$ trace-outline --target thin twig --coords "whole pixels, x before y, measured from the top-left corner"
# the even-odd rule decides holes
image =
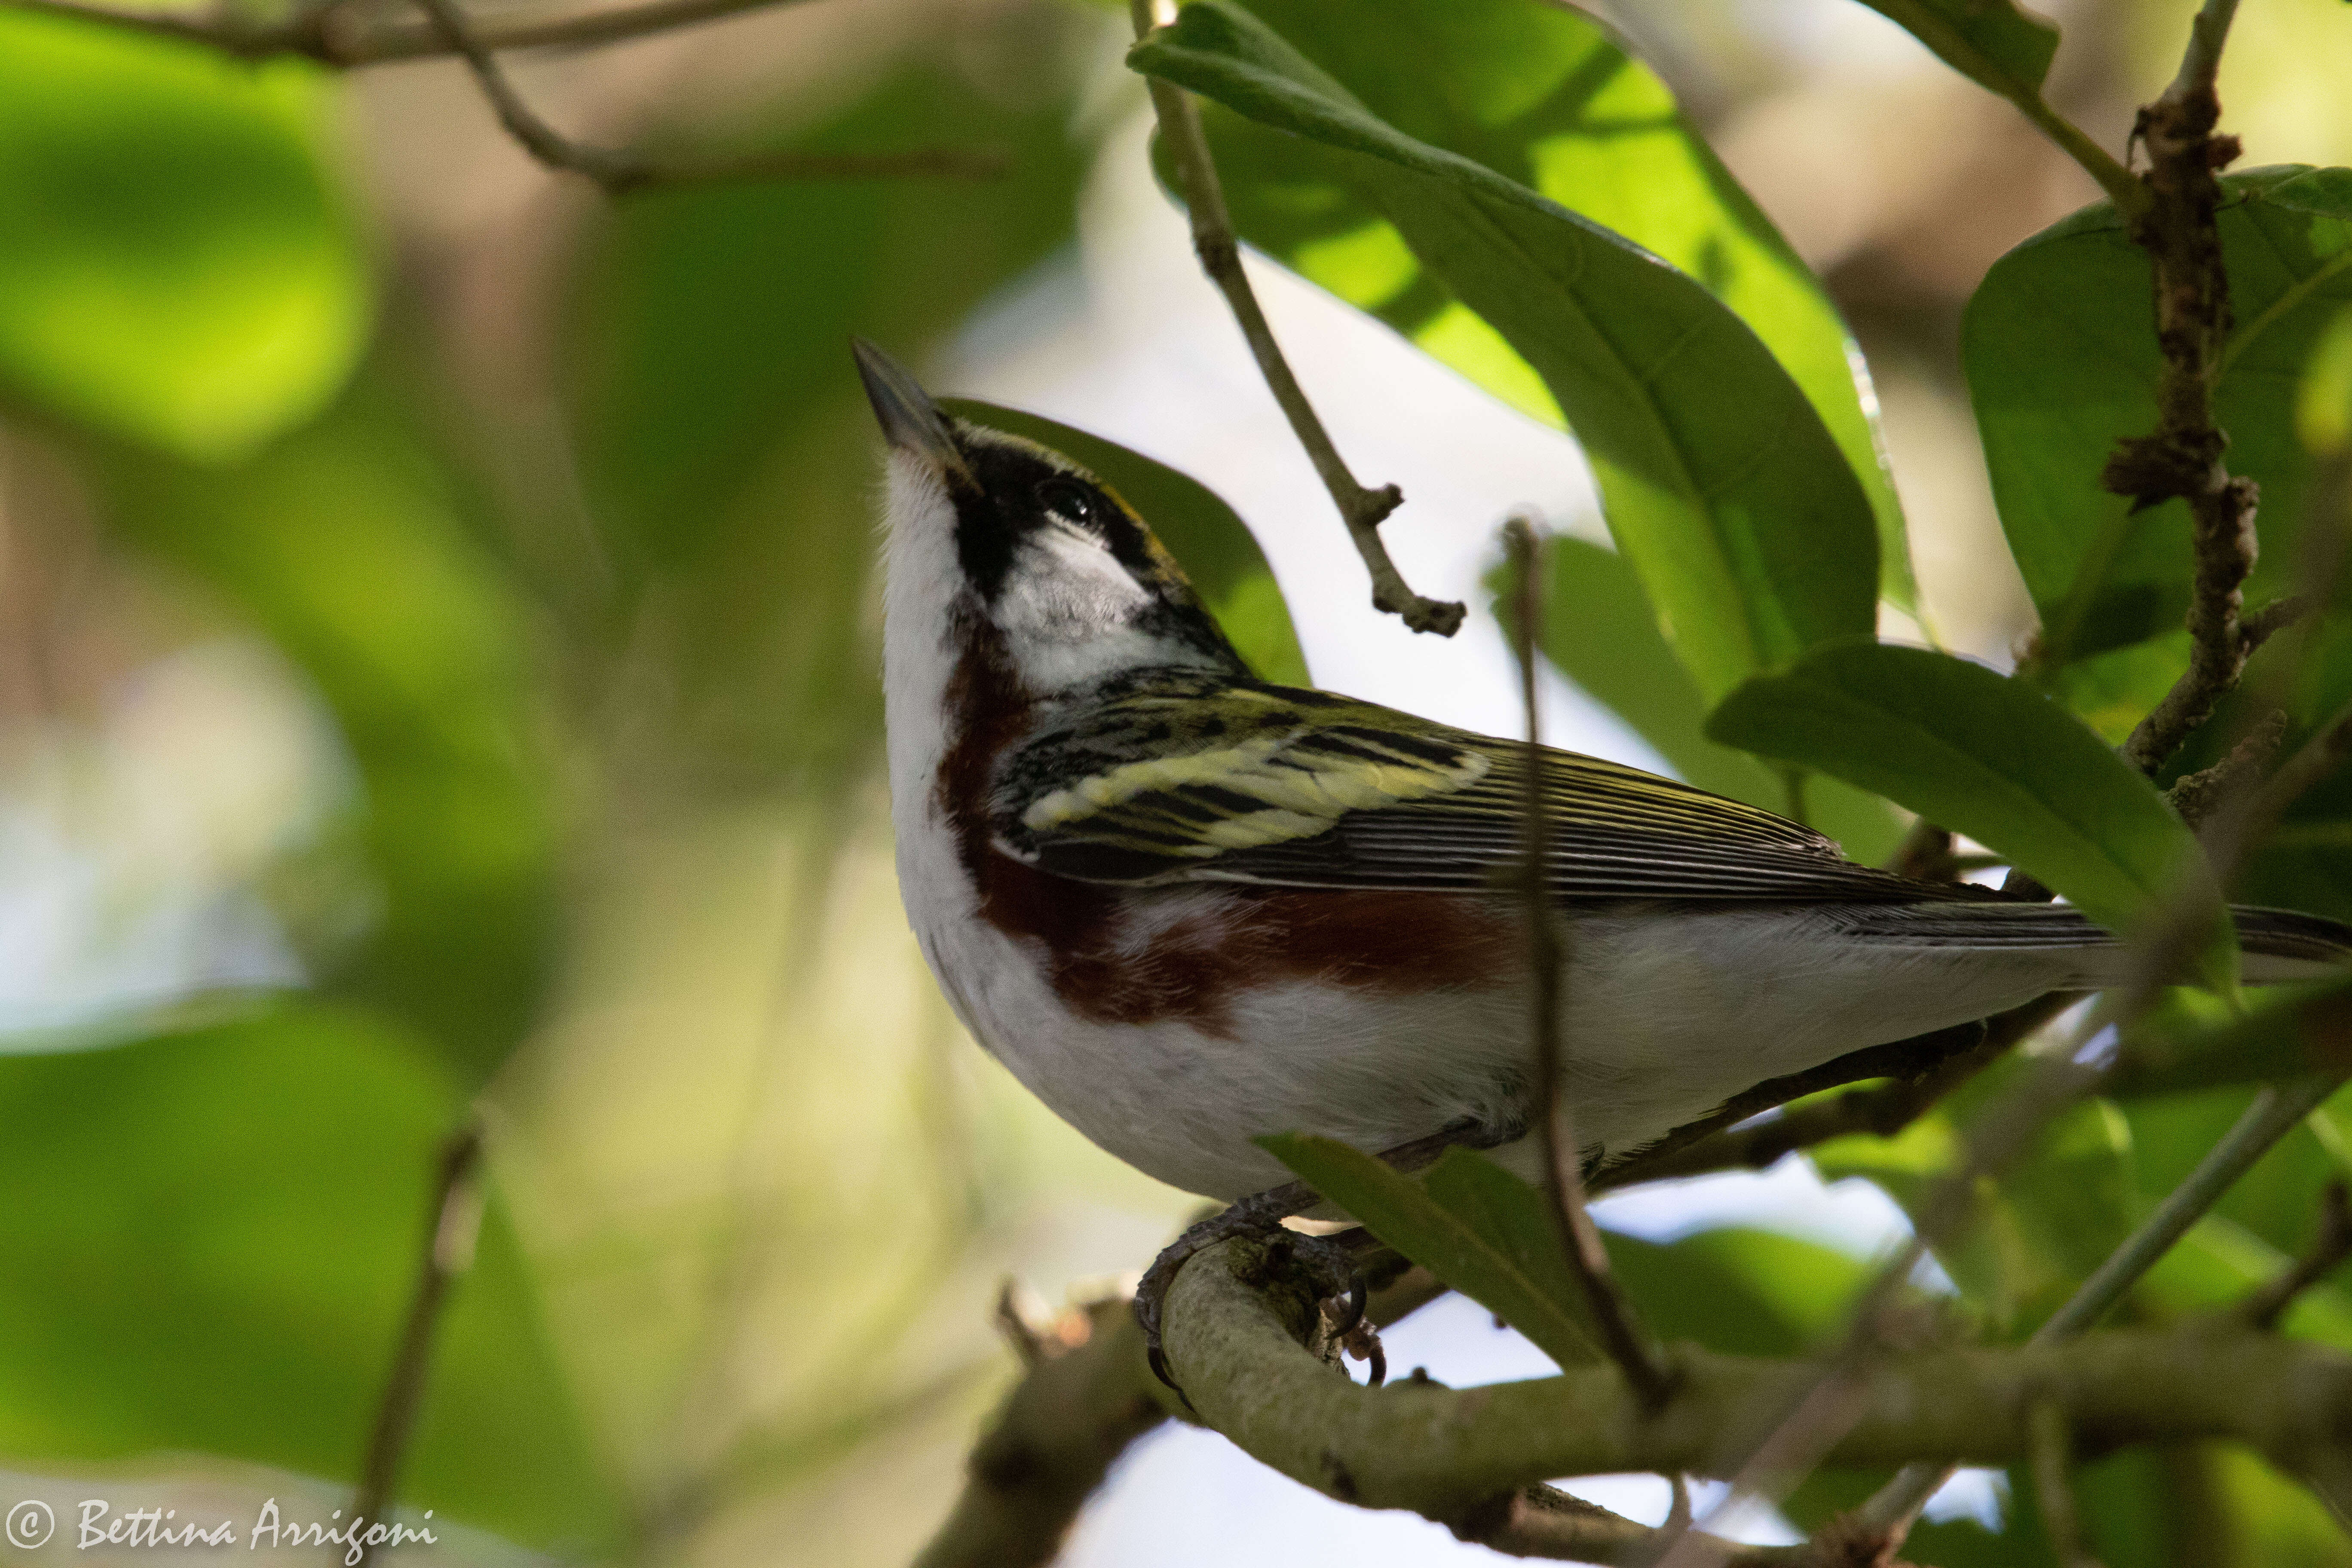
[[[394,1499],[400,1466],[427,1386],[431,1355],[440,1315],[451,1285],[471,1267],[482,1211],[482,1196],[477,1178],[483,1146],[480,1123],[471,1120],[444,1144],[436,1166],[428,1210],[430,1215],[409,1308],[367,1445],[350,1511],[353,1526],[378,1523]],[[371,1548],[363,1542],[356,1547],[362,1564]]]
[[[455,52],[461,56],[502,126],[535,160],[550,169],[581,174],[614,197],[650,188],[787,178],[859,178],[879,176],[992,178],[1005,172],[1002,155],[952,149],[920,150],[904,153],[815,153],[793,151],[740,156],[696,163],[665,160],[631,151],[602,148],[571,140],[554,129],[525,101],[456,0],[415,0]]]
[[[2302,1293],[2352,1258],[2352,1206],[2343,1180],[2332,1181],[2324,1192],[2319,1232],[2310,1248],[2287,1271],[2250,1298],[2241,1311],[2251,1327],[2267,1331],[2273,1329],[2289,1306]]]
[[[339,69],[449,54],[457,51],[437,27],[375,15],[362,16],[348,3],[300,7],[283,20],[257,22],[235,6],[221,6],[208,16],[126,10],[80,0],[0,0],[8,8],[62,16],[201,44],[247,59],[294,54]],[[647,0],[641,4],[583,12],[567,8],[518,8],[482,20],[477,29],[484,46],[495,49],[612,44],[799,0]]]
[[[1567,958],[1565,935],[1548,890],[1549,826],[1537,682],[1538,649],[1542,613],[1539,548],[1532,527],[1525,518],[1513,518],[1504,527],[1506,548],[1515,571],[1517,598],[1515,631],[1527,735],[1523,772],[1522,831],[1525,847],[1524,888],[1529,961],[1536,1125],[1544,1159],[1544,1184],[1562,1245],[1583,1287],[1605,1347],[1622,1369],[1630,1385],[1646,1409],[1659,1410],[1672,1395],[1672,1379],[1653,1356],[1585,1205],[1580,1151],[1563,1081],[1565,1064],[1559,1018]]]
[[[2053,1554],[2063,1568],[2099,1568],[2084,1548],[2070,1475],[2074,1446],[2070,1426],[2063,1407],[2048,1399],[2035,1402],[2028,1413],[2029,1462],[2035,1487],[2039,1512]]]
[[[1224,295],[1268,386],[1328,490],[1370,577],[1374,608],[1397,615],[1413,630],[1451,637],[1459,628],[1466,610],[1461,603],[1427,599],[1411,589],[1390,556],[1380,531],[1380,524],[1402,504],[1402,492],[1393,483],[1370,491],[1360,485],[1348,468],[1283,355],[1241,263],[1237,239],[1195,104],[1187,93],[1153,77],[1148,84],[1160,129],[1172,153],[1189,213],[1193,246],[1204,271]],[[1150,0],[1129,0],[1136,37],[1143,37],[1154,26]]]

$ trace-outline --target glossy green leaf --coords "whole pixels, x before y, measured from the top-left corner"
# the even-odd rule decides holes
[[[1084,51],[1112,24],[1040,1],[1001,7],[923,40],[863,95],[814,125],[766,127],[755,144],[831,153],[950,145],[1002,151],[1010,165],[1003,179],[787,181],[650,193],[614,207],[583,247],[568,306],[564,387],[585,498],[619,586],[612,634],[664,649],[677,683],[680,731],[728,769],[767,783],[782,773],[851,776],[880,742],[874,505],[880,445],[847,348],[852,333],[870,337],[917,368],[988,299],[1070,241],[1088,146],[1073,126]]]
[[[1307,668],[1279,587],[1248,527],[1223,499],[1190,476],[1104,438],[1035,415],[966,399],[942,400],[957,415],[1046,445],[1082,463],[1133,506],[1176,558],[1228,637],[1260,678],[1283,684],[1308,685]]]
[[[1811,405],[1750,330],[1701,286],[1616,236],[1476,162],[1423,142],[1386,122],[1261,22],[1216,0],[1201,0],[1132,51],[1129,61],[1275,130],[1295,133],[1300,163],[1323,187],[1336,182],[1394,227],[1416,259],[1461,300],[1460,331],[1498,333],[1540,376],[1591,461],[1612,532],[1651,591],[1680,656],[1710,697],[1824,640],[1873,628],[1877,580],[1875,532],[1866,496]]]
[[[2011,251],[1991,268],[1964,313],[1963,356],[2003,528],[2043,621],[2042,647],[2060,662],[2177,629],[2188,602],[2190,563],[2189,519],[2177,500],[2142,512],[2098,488],[2100,472],[2118,440],[2154,429],[2160,357],[2150,323],[2149,265],[2105,203],[2074,215]],[[2226,177],[2227,204],[2218,216],[2236,320],[2213,383],[2216,421],[2229,435],[2228,466],[2261,485],[2261,558],[2246,594],[2257,605],[2291,589],[2313,460],[2296,431],[2296,394],[2323,326],[2352,300],[2352,171],[2280,166]]]
[[[1377,1158],[1331,1138],[1281,1133],[1257,1141],[1306,1183],[1372,1230],[1383,1241],[1499,1315],[1562,1367],[1592,1362],[1597,1354],[1581,1307],[1580,1287],[1570,1271],[1540,1194],[1490,1162],[1466,1150],[1449,1150],[1421,1183],[1404,1175]]]
[[[317,938],[307,955],[322,978],[425,1030],[466,1081],[482,1080],[520,1042],[537,1009],[553,937],[555,829],[550,763],[538,728],[522,607],[495,560],[467,530],[460,494],[408,401],[430,393],[373,366],[330,416],[239,468],[205,468],[101,449],[90,464],[115,528],[131,540],[214,585],[307,673],[328,705],[358,767],[358,888],[321,874],[285,891],[329,906],[317,931],[291,907],[295,936]]]
[[[1667,646],[1639,579],[1622,555],[1574,537],[1554,537],[1543,545],[1549,567],[1544,600],[1543,652],[1559,670],[1617,715],[1660,752],[1681,778],[1696,786],[1780,813],[1790,807],[1788,776],[1743,752],[1712,742],[1705,733],[1706,706],[1696,683]],[[1837,781],[1811,774],[1803,784],[1808,825],[1834,837],[1851,858],[1874,863],[1887,857],[1900,840],[1905,826],[1882,799]],[[1515,624],[1510,568],[1502,564],[1487,579],[1491,607],[1507,629]]]
[[[2039,94],[2059,42],[2058,29],[2010,0],[1864,0],[1864,4],[1902,26],[1955,70],[2003,97]]]
[[[1342,8],[1314,0],[1244,0],[1245,7],[1389,125],[1431,146],[1465,157],[1640,245],[1696,279],[1752,327],[1809,399],[1867,492],[1878,530],[1884,594],[1908,609],[1916,605],[1900,506],[1883,457],[1867,371],[1824,289],[1682,113],[1670,89],[1599,23],[1569,6],[1538,0],[1373,0]],[[1236,225],[1251,245],[1384,321],[1496,395],[1557,425],[1560,410],[1526,360],[1468,314],[1441,272],[1423,266],[1377,207],[1317,169],[1286,136],[1216,110],[1205,118]]]
[[[0,15],[0,398],[198,461],[235,459],[318,411],[352,371],[367,337],[373,311],[371,268],[350,202],[330,172],[332,89],[326,72],[292,59],[247,63],[209,49],[12,8]]]
[[[84,1466],[189,1453],[222,1455],[348,1483],[355,1479],[413,1285],[437,1148],[464,1112],[465,1096],[403,1032],[362,1016],[308,1007],[269,1010],[222,1024],[78,1054],[0,1057],[0,1117],[10,1130],[0,1168],[0,1242],[14,1263],[0,1274],[0,1452],[12,1466]],[[503,1205],[492,1197],[471,1268],[449,1295],[418,1426],[401,1473],[403,1504],[497,1531],[527,1545],[594,1555],[613,1543],[620,1521],[615,1480],[597,1461],[549,1344],[530,1277]]]
[[[1784,673],[1751,680],[1718,707],[1706,731],[1716,740],[1843,778],[1975,839],[2026,869],[2101,922],[2124,932],[2140,929],[2163,900],[2194,898],[2212,934],[2205,951],[2204,971],[2219,984],[2235,973],[2227,915],[2192,835],[2146,780],[2055,703],[2024,684],[1946,654],[1860,642],[1820,650]]]

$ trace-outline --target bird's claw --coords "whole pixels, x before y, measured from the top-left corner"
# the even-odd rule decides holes
[[[1270,1263],[1303,1268],[1318,1293],[1329,1341],[1370,1363],[1375,1387],[1385,1376],[1385,1361],[1377,1334],[1365,1318],[1369,1287],[1350,1248],[1332,1239],[1289,1231],[1280,1224],[1290,1209],[1247,1198],[1191,1226],[1159,1255],[1139,1282],[1133,1310],[1145,1336],[1148,1363],[1155,1377],[1192,1405],[1168,1363],[1161,1338],[1166,1297],[1183,1264],[1198,1252],[1227,1240],[1246,1237],[1272,1242]]]

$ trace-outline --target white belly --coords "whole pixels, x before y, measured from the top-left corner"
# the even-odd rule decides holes
[[[902,886],[925,954],[972,1035],[1055,1111],[1105,1150],[1161,1181],[1210,1197],[1234,1198],[1289,1179],[1253,1138],[1279,1131],[1319,1132],[1376,1152],[1466,1121],[1492,1126],[1523,1121],[1531,1048],[1524,981],[1407,996],[1307,979],[1263,986],[1240,997],[1219,1032],[1177,1018],[1137,1024],[1090,1022],[1055,995],[1040,947],[981,921],[941,827],[901,842]],[[1983,1016],[2070,982],[2079,958],[1855,947],[1799,912],[1588,916],[1574,921],[1563,1017],[1568,1094],[1580,1143],[1622,1152],[1704,1114],[1740,1089],[1863,1047]]]

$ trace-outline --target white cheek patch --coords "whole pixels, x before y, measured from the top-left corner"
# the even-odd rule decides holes
[[[1025,686],[1041,694],[1079,686],[1131,668],[1202,662],[1201,653],[1184,644],[1137,629],[1136,617],[1154,602],[1150,591],[1135,582],[1099,542],[1065,525],[1049,523],[1023,543],[992,608],[992,618],[1004,635]]]
[[[1070,641],[1095,636],[1124,625],[1150,602],[1150,597],[1100,544],[1064,525],[1049,522],[1024,541],[1010,568],[994,607],[994,620],[1014,640]]]

